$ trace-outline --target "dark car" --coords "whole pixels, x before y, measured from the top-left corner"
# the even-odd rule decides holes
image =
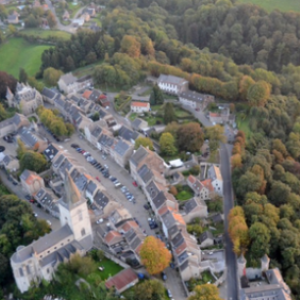
[[[106,178],[110,178],[108,177],[110,176],[108,172],[107,172],[102,175]]]
[[[71,147],[74,148],[79,148],[81,147],[77,144],[71,144]]]
[[[32,199],[31,198],[31,196],[29,195],[25,195],[25,199],[28,200]]]
[[[167,279],[167,274],[166,276],[165,272],[161,272],[161,274],[163,281],[166,281]]]
[[[147,210],[151,209],[150,208],[150,205],[149,204],[145,204],[143,207]]]

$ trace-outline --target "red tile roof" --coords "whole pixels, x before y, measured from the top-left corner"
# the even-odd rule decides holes
[[[220,114],[219,113],[215,113],[211,112],[209,113],[210,117],[220,117]]]
[[[204,187],[205,185],[205,189],[206,188],[211,192],[215,191],[214,190],[214,189],[211,182],[213,180],[209,179],[207,179],[201,182]]]
[[[183,242],[178,248],[177,247],[175,251],[177,255],[178,255],[183,252],[183,249],[184,251],[187,247],[187,246],[186,242]]]
[[[134,221],[127,221],[121,228],[124,232],[128,232],[131,228],[137,228],[139,227],[137,223]]]
[[[133,102],[132,101],[131,106],[144,107],[148,107],[149,105],[149,103],[145,102]]]
[[[82,95],[83,98],[88,99],[92,93],[92,91],[90,90],[85,90],[85,91]]]
[[[107,244],[110,244],[116,236],[117,237],[122,237],[120,233],[116,231],[110,231],[105,237],[105,239],[104,239]]]
[[[192,183],[190,184],[194,184],[196,182],[196,178],[194,176],[190,175],[189,174],[188,181]]]
[[[135,284],[138,280],[138,278],[135,272],[130,268],[129,268],[120,272],[114,276],[110,278],[105,282],[105,286],[108,288],[110,288],[114,286],[118,292],[120,292],[124,291],[127,287],[129,288],[130,286]]]

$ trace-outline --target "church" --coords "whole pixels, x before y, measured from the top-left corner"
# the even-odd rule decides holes
[[[10,260],[13,273],[17,286],[22,293],[27,291],[30,287],[32,282],[39,282],[43,279],[50,281],[54,273],[59,264],[69,261],[72,256],[76,253],[82,256],[86,254],[86,252],[92,248],[93,242],[93,235],[86,199],[83,198],[73,181],[69,173],[68,173],[65,180],[65,195],[60,199],[58,204],[60,213],[60,218],[61,228],[46,235],[33,242],[27,246],[19,246],[16,251],[12,256]]]

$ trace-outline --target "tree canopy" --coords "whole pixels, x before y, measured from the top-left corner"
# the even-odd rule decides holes
[[[194,291],[194,295],[191,296],[187,299],[190,300],[220,300],[223,298],[220,298],[218,289],[215,285],[211,284],[202,284],[204,285],[199,285],[195,287]]]
[[[153,143],[151,139],[147,137],[140,137],[135,140],[135,149],[137,149],[141,146],[145,147],[146,149],[148,146],[149,150],[153,151],[154,150]]]

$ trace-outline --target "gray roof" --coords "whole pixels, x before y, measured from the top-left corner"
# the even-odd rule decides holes
[[[132,228],[127,232],[126,232],[124,236],[127,242],[130,243],[136,238],[137,234],[133,228]]]
[[[49,161],[53,161],[52,160],[57,154],[59,150],[52,144],[50,144],[44,151],[43,153]]]
[[[17,126],[19,125],[21,121],[21,117],[20,115],[16,113],[13,117],[10,118],[0,122],[0,128],[4,128],[13,124],[15,124]]]
[[[31,148],[35,146],[38,141],[37,137],[30,132],[29,130],[25,129],[20,133],[20,138],[23,143],[28,146],[31,147]]]
[[[77,103],[79,103],[81,99],[81,98],[75,95],[72,95],[70,98],[71,100]]]
[[[114,138],[109,136],[105,134],[102,134],[98,140],[98,142],[102,145],[107,147],[111,147],[112,146],[114,142]]]
[[[79,190],[79,191],[83,191],[85,188],[87,184],[87,179],[85,175],[81,173],[76,169],[74,169],[71,174],[71,176],[75,184]]]
[[[176,224],[176,221],[174,217],[170,211],[166,212],[161,218],[162,218],[162,222],[163,222],[167,229],[169,229]]]
[[[94,200],[97,204],[98,205],[103,208],[109,203],[109,199],[104,193],[99,190],[98,190],[95,196],[94,195]]]
[[[158,209],[165,203],[167,199],[164,193],[162,192],[164,191],[160,191],[155,198],[152,199],[152,201],[156,208]]]
[[[119,140],[115,146],[114,149],[114,151],[122,157],[124,156],[129,149],[130,147],[127,143],[121,140]]]
[[[145,163],[138,171],[138,174],[141,178],[145,184],[146,184],[152,179],[153,175],[152,171],[148,167]]]
[[[221,214],[219,213],[211,217],[212,221],[215,223],[223,222],[223,218]]]
[[[179,264],[182,264],[189,256],[187,252],[188,251],[184,251],[182,254],[177,257],[177,258],[179,262]]]
[[[144,147],[140,146],[138,150],[131,156],[130,161],[131,161],[133,165],[138,166],[138,165],[148,154],[147,150]]]
[[[63,155],[65,154],[61,154],[58,158],[53,166],[57,168],[58,167],[62,164],[61,163],[67,158]]]
[[[146,187],[146,189],[151,198],[151,199],[155,198],[160,191],[157,187],[154,181],[151,181]]]
[[[44,96],[50,99],[52,99],[56,97],[57,93],[57,92],[53,90],[46,87],[45,86],[41,93]]]
[[[211,232],[210,231],[206,231],[202,233],[199,238],[200,243],[201,243],[208,239],[212,239],[213,240],[214,238]]]
[[[198,205],[197,201],[193,198],[191,199],[186,202],[185,203],[183,208],[186,213],[187,214],[194,210]]]
[[[98,100],[101,94],[101,91],[99,91],[95,89],[94,89],[88,99],[92,101],[94,101]]]
[[[101,133],[102,132],[102,128],[100,126],[96,126],[91,132],[91,133],[94,137],[98,137]]]
[[[119,136],[120,136],[124,139],[128,141],[136,140],[136,138],[137,138],[139,134],[138,133],[131,130],[124,126],[122,126],[119,130]]]
[[[189,261],[187,259],[180,267],[180,271],[184,271],[188,266],[189,265]]]
[[[66,85],[68,85],[72,84],[77,81],[77,77],[75,77],[72,73],[68,73],[63,75],[60,77],[60,80],[64,81]]]
[[[137,118],[133,121],[132,122],[132,127],[136,128],[134,129],[139,129],[139,127],[142,122],[142,120],[138,118]]]
[[[170,237],[174,236],[178,231],[179,233],[179,229],[176,223],[175,225],[174,225],[168,229],[168,236]]]
[[[178,232],[180,233],[176,233],[178,234],[172,238],[171,242],[173,246],[175,249],[179,247],[184,241],[184,238],[181,232]]]
[[[12,14],[8,16],[7,19],[7,20],[12,21],[14,21],[18,19],[18,16],[14,14]]]
[[[203,102],[204,98],[204,95],[202,94],[200,94],[194,91],[186,91],[182,92],[179,96],[185,99],[192,101],[199,102]]]
[[[25,169],[20,176],[20,179],[24,181],[28,180],[26,179],[32,174],[30,173],[34,173],[30,171],[26,169]]]
[[[42,188],[43,189],[41,189],[36,193],[35,197],[37,200],[41,200],[43,196],[46,192],[46,190]]]
[[[182,78],[175,76],[171,75],[167,75],[161,74],[158,79],[157,81],[160,82],[170,83],[173,84],[180,85],[187,81],[183,78]]]
[[[131,248],[135,250],[142,242],[142,240],[138,237],[136,238],[135,238],[131,244],[130,243]]]
[[[93,194],[97,187],[96,183],[91,180],[92,181],[89,181],[88,185],[87,183],[86,191],[92,194]]]

